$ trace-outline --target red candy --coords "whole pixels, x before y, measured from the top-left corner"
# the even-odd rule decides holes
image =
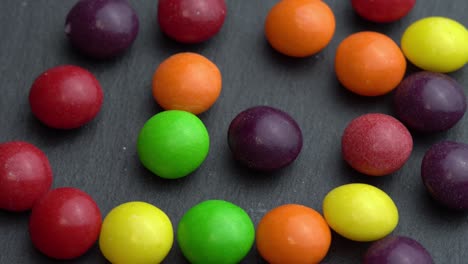
[[[343,157],[351,167],[362,173],[372,176],[380,176],[389,174],[394,172],[401,168],[408,159],[411,153],[413,146],[413,141],[410,133],[402,123],[389,115],[375,113],[363,115],[353,120],[346,128],[342,137],[342,151]]]
[[[47,157],[42,151],[30,143],[17,141],[19,142],[8,142],[0,144],[0,209],[12,211],[23,211],[31,209],[36,201],[44,195],[50,188],[52,181],[52,171]]]
[[[362,17],[368,20],[375,22],[392,22],[400,19],[409,13],[414,6],[417,0],[352,0],[352,5],[355,11]]]
[[[100,231],[102,220],[100,211],[94,200],[87,193],[75,188],[66,187],[55,189],[49,192],[34,206],[30,217],[29,230],[31,239],[35,247],[44,254],[52,258],[65,260],[75,258],[84,254],[96,241]]]
[[[226,14],[226,5],[224,0],[159,0],[158,7],[158,20],[161,30],[167,35],[177,41],[184,43],[200,43],[210,38],[219,32],[224,22]]]
[[[29,96],[29,101],[33,114],[41,121],[45,124],[51,127],[61,129],[70,129],[80,127],[93,119],[98,113],[101,107],[103,100],[103,93],[100,85],[97,79],[88,71],[76,66],[66,65],[49,69],[38,77],[34,82],[31,88]]]

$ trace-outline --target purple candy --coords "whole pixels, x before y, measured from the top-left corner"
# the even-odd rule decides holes
[[[432,264],[434,263],[432,258],[428,251],[419,243],[413,239],[402,236],[391,236],[375,242],[373,243],[364,255],[363,264]]]
[[[467,108],[465,95],[462,87],[455,80],[444,74],[428,72],[419,72],[409,76],[402,81],[395,91],[394,101],[396,114],[400,120],[410,128],[417,131],[424,132],[434,132],[447,130],[455,125],[463,116]]]
[[[294,119],[284,112],[274,108],[266,106],[257,106],[246,110],[237,115],[231,123],[228,132],[228,143],[235,159],[236,159],[250,168],[262,171],[269,171],[285,167],[295,160],[302,148],[302,134],[300,128]]]
[[[70,11],[66,19],[65,31],[73,46],[86,55],[96,58],[108,58],[116,56],[122,53],[129,48],[136,38],[139,28],[139,22],[138,17],[134,10],[130,5],[127,0],[80,0]]]
[[[422,161],[421,172],[422,179],[427,189],[434,199],[438,201],[442,204],[450,208],[461,210],[468,209],[468,144],[461,143],[450,141],[442,141],[432,146],[426,153]]]

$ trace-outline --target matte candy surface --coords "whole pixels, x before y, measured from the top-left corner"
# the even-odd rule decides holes
[[[394,118],[384,114],[373,113],[363,115],[351,121],[346,128],[342,137],[342,154],[345,161],[353,168],[362,173],[372,176],[383,176],[394,172],[400,169],[408,159],[412,151],[413,145],[413,141],[411,135],[404,125]]]
[[[30,90],[29,97],[29,103],[33,114],[44,124],[53,128],[64,129],[70,129],[77,128],[91,121],[97,115],[101,108],[103,100],[103,92],[97,79],[88,71],[77,66],[67,65],[52,68],[46,71],[36,78]]]
[[[102,253],[109,262],[118,264],[122,263],[157,264],[162,262],[167,255],[171,248],[173,243],[173,230],[171,221],[165,213],[158,208],[150,204],[143,202],[129,202],[120,205],[111,210],[108,215],[104,219],[99,239],[99,245]]]
[[[250,250],[254,242],[255,233],[254,226],[248,214],[241,208],[229,202],[220,200],[208,200],[196,205],[186,212],[180,221],[178,226],[177,237],[178,243],[184,255],[191,264],[237,264],[245,257]]]
[[[101,226],[101,213],[95,201],[87,194],[79,189],[67,187],[52,190],[39,200],[32,210],[29,223],[29,231],[32,242],[37,249],[49,257],[63,260],[76,258],[84,254],[97,241]]]
[[[80,0],[69,12],[66,19],[65,32],[74,47],[84,54],[91,57],[104,59],[116,56],[122,53],[130,47],[136,38],[139,30],[139,20],[137,15],[127,0]]]
[[[13,141],[0,144],[0,209],[12,211],[23,211],[31,209],[38,199],[42,197],[49,189],[52,183],[52,170],[47,156],[39,149],[30,143],[19,141]]]
[[[430,254],[421,244],[412,238],[401,236],[389,236],[372,244],[364,255],[363,264],[432,264],[434,263]]]
[[[343,40],[338,46],[335,59],[335,70],[337,77],[341,84],[349,90],[357,94],[365,96],[376,96],[383,95],[390,92],[400,83],[404,76],[406,69],[406,60],[400,49],[394,41],[387,36],[376,32],[365,31],[352,34]]]
[[[226,5],[224,0],[158,0],[158,22],[162,31],[170,37],[177,41],[184,43],[197,43],[205,41],[218,33],[221,29],[225,19],[227,11]]]
[[[294,57],[307,57],[319,52],[327,46],[333,37],[335,30],[335,18],[333,12],[325,2],[313,0],[282,0],[275,5],[270,11],[265,22],[265,30],[266,38],[274,49],[283,54]]]
[[[334,189],[327,194],[323,202],[323,210],[324,216],[327,222],[332,229],[339,234],[348,239],[361,242],[378,240],[384,237],[394,230],[398,223],[398,211],[396,206],[390,197],[383,191],[371,185],[355,183],[343,185]]]
[[[434,132],[447,130],[454,126],[463,116],[467,107],[465,94],[463,88],[457,81],[446,75],[428,72],[420,72],[411,75],[404,79],[402,83],[397,87],[394,97],[395,112],[399,119],[410,128],[422,132]]]
[[[137,143],[137,149],[140,160],[146,168],[162,178],[173,179],[186,176],[198,168],[205,159],[209,150],[209,136],[205,126],[199,118],[191,113],[177,110],[169,110],[157,114],[148,120],[143,127],[140,132]]]
[[[368,20],[375,22],[392,22],[400,19],[408,14],[414,6],[417,0],[352,0],[352,5],[355,11],[362,17]]]
[[[468,209],[468,144],[450,141],[443,141],[433,145],[426,153],[423,159],[421,167],[421,172],[422,180],[431,196],[436,200],[445,206],[449,208],[464,210]]]
[[[302,148],[302,133],[299,126],[293,118],[281,110],[266,106],[257,106],[245,110],[237,115],[232,121],[229,127],[228,134],[228,143],[234,158],[250,168],[263,171],[269,171],[278,169],[286,166],[293,162],[299,154]]]
[[[303,264],[319,263],[326,255],[329,249],[331,242],[331,232],[329,227],[325,220],[317,211],[305,206],[294,204],[287,204],[275,208],[267,213],[259,222],[256,233],[256,242],[257,248],[261,256],[271,264],[284,264],[288,263]]]
[[[426,17],[415,22],[408,27],[404,33],[401,40],[401,46],[404,53],[408,60],[418,67],[424,70],[436,72],[452,72],[457,70],[464,66],[468,60],[468,33],[465,27],[461,24],[451,19],[443,17]]]

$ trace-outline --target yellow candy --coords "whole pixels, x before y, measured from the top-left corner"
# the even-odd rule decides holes
[[[408,59],[415,65],[422,69],[437,72],[451,72],[459,69],[467,63],[468,59],[468,32],[464,26],[454,20],[442,17],[429,17],[417,21],[408,27],[404,33],[401,40],[401,44],[403,52]]]
[[[331,228],[340,235],[354,241],[373,241],[383,238],[394,230],[398,222],[398,210],[391,198],[383,191],[371,185],[354,183],[340,186],[334,189],[327,194],[323,202],[323,212],[326,220]]]
[[[136,264],[154,264],[162,262],[167,255],[171,248],[173,243],[173,230],[171,222],[167,215],[162,211],[156,207],[150,204],[142,202],[129,202],[120,205],[113,209],[106,217],[103,222],[99,240],[99,244],[101,251],[107,260],[115,264],[125,264],[129,263]]]

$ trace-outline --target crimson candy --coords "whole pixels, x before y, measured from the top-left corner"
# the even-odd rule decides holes
[[[74,47],[86,55],[100,59],[113,57],[122,53],[130,47],[136,38],[139,30],[139,20],[136,13],[127,0],[79,0],[69,12],[66,19],[65,28],[65,32]]]
[[[243,111],[236,116],[232,121],[229,127],[228,134],[228,143],[234,158],[250,168],[261,171],[269,171],[278,169],[286,166],[293,162],[300,153],[302,146],[302,133],[299,126],[293,118],[286,113],[278,109],[266,106],[256,106]]]
[[[363,264],[401,264],[405,263],[412,264],[434,264],[433,260],[429,252],[417,241],[411,238],[403,236],[389,236],[372,244],[364,255]]]
[[[0,208],[11,211],[23,211],[31,209],[38,199],[42,197],[49,189],[52,183],[52,170],[47,156],[39,149],[30,143],[19,141],[13,141],[0,144]]]
[[[207,40],[219,32],[224,22],[227,10],[226,9],[226,5],[224,0],[159,0],[158,7],[158,20],[161,30],[172,39],[184,43],[199,43]]]
[[[446,207],[455,209],[464,210],[468,209],[468,144],[451,141],[443,141],[433,145],[425,154],[421,167],[421,177],[426,188],[432,197]]]
[[[100,231],[102,220],[100,211],[94,200],[86,193],[78,189],[69,187],[65,187],[52,190],[39,200],[32,210],[29,223],[29,231],[32,242],[36,248],[44,254],[52,258],[65,260],[75,258],[84,254],[97,240]]]
[[[404,79],[396,89],[394,97],[394,106],[397,117],[410,128],[420,132],[434,132],[447,130],[454,126],[463,116],[467,107],[465,94],[462,86],[453,79],[446,75],[440,73],[426,72],[419,72],[411,75]]]
[[[354,9],[360,16],[368,20],[375,22],[392,22],[400,19],[408,14],[414,6],[417,0],[352,0],[351,2]]]

